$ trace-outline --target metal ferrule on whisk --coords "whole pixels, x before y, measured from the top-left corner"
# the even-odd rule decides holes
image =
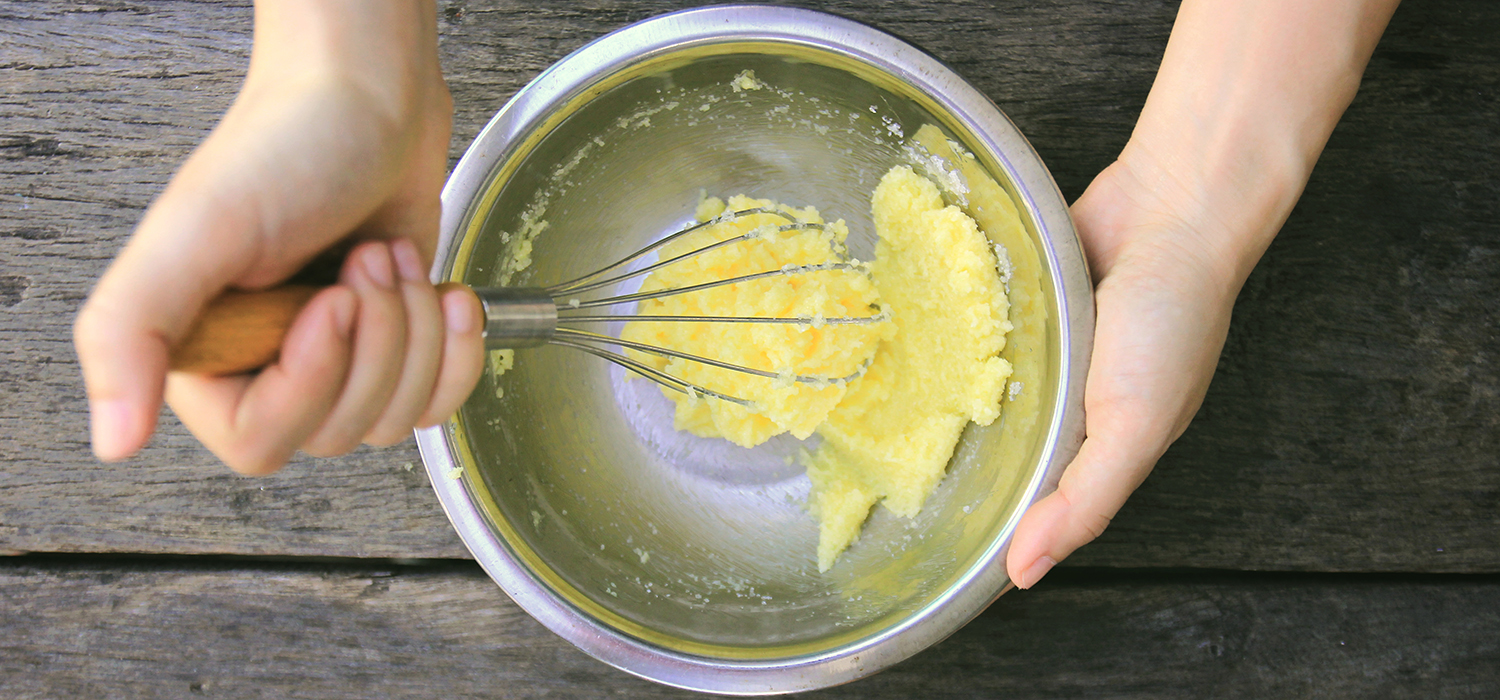
[[[548,343],[556,333],[558,324],[558,306],[545,288],[514,288],[500,287],[475,290],[480,299],[485,319],[484,336],[486,346],[492,348],[522,348],[539,346]]]

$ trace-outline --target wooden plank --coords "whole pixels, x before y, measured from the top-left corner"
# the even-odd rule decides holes
[[[66,551],[159,551],[462,557],[465,553],[432,496],[413,444],[326,461],[304,459],[276,479],[248,480],[232,476],[167,413],[153,445],[130,464],[101,465],[87,451],[86,406],[71,345],[71,317],[93,282],[130,233],[140,213],[232,100],[250,49],[249,4],[165,3],[147,8],[117,4],[94,5],[80,12],[72,2],[0,4],[0,45],[0,154],[0,267],[11,284],[0,318],[0,452],[8,466],[0,472],[0,549]]]
[[[140,697],[323,698],[371,695],[382,697],[690,697],[641,680],[590,659],[523,614],[472,564],[435,567],[166,565],[21,561],[0,564],[0,598],[8,612],[0,622],[0,687],[7,697]],[[939,645],[877,676],[811,695],[826,698],[1119,697],[1123,698],[1280,697],[1493,697],[1500,684],[1500,580],[1470,577],[1264,576],[1260,577],[1080,575],[1061,573],[1030,593],[1007,595],[970,625]]]
[[[1500,13],[1494,4],[1437,0],[1403,5],[1296,213],[1246,289],[1214,387],[1198,420],[1100,541],[1071,560],[1083,565],[1339,570],[1496,571],[1500,561],[1500,491],[1496,311],[1500,206],[1500,58],[1492,38]],[[0,1],[0,283],[0,537],[0,549],[418,557],[465,557],[424,482],[411,444],[332,460],[301,460],[277,477],[251,481],[230,476],[168,415],[153,445],[130,465],[98,465],[86,453],[85,405],[68,336],[72,313],[156,191],[233,98],[249,47],[249,5],[165,1],[147,6]],[[929,49],[993,97],[1028,134],[1071,199],[1125,142],[1170,27],[1174,4],[1068,0],[1056,3],[807,3],[888,28]],[[686,3],[642,2],[573,7],[501,2],[443,2],[442,55],[456,103],[455,156],[506,98],[544,67],[604,31]]]

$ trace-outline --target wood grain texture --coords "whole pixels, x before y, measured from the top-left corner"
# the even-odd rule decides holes
[[[1495,301],[1500,292],[1500,50],[1494,41],[1500,10],[1494,3],[1435,0],[1402,6],[1371,64],[1363,90],[1335,135],[1301,203],[1241,297],[1220,370],[1199,418],[1100,540],[1069,562],[1095,566],[1340,570],[1500,571],[1500,373]],[[154,195],[229,104],[243,73],[249,42],[249,5],[189,2],[79,4],[0,1],[0,455],[0,549],[410,557],[465,557],[429,490],[411,444],[332,460],[300,460],[276,477],[252,481],[231,476],[167,414],[152,446],[129,465],[99,465],[86,451],[86,408],[69,339],[71,316]],[[927,48],[989,94],[1028,135],[1071,200],[1119,152],[1146,94],[1175,12],[1171,2],[804,2],[875,24]],[[454,157],[514,91],[565,53],[624,23],[690,4],[670,2],[531,3],[440,2],[443,62],[456,102]]]
[[[575,697],[669,698],[694,696],[643,681],[589,658],[521,612],[473,565],[380,568],[277,565],[263,567],[84,565],[15,561],[0,564],[0,689],[7,698],[58,697],[164,698],[169,697],[272,698],[381,697],[508,698]],[[882,674],[807,696],[814,698],[1048,698],[1493,697],[1500,688],[1500,583],[1490,577],[1387,579],[1352,576],[1266,576],[1247,581],[1212,575],[1178,578],[1063,575],[1026,594],[1008,594],[958,634]]]

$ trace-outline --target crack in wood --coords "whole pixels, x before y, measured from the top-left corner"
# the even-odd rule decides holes
[[[0,275],[0,305],[7,308],[14,307],[22,301],[31,285],[30,278],[16,275]]]
[[[8,159],[12,159],[36,157],[50,157],[62,155],[73,155],[73,152],[63,148],[59,140],[54,138],[40,138],[27,135],[0,135],[0,152]]]

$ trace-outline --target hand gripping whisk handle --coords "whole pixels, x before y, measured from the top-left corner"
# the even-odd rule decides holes
[[[206,307],[192,330],[172,351],[169,364],[171,370],[212,375],[227,375],[255,371],[273,363],[278,356],[284,337],[300,311],[324,286],[286,285],[267,290],[249,292],[231,291],[220,295]],[[557,327],[557,306],[545,290],[522,288],[480,288],[473,290],[481,301],[484,312],[486,346],[491,347],[529,347],[544,344],[554,335]],[[440,294],[460,284],[445,283],[438,288]]]

